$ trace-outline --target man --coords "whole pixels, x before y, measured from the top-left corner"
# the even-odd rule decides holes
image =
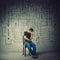
[[[24,40],[25,40],[24,45],[27,46],[27,47],[32,56],[34,57],[37,57],[37,54],[36,54],[36,46],[35,43],[32,42],[33,36],[32,35],[33,35],[33,32],[34,31],[33,28],[30,28],[29,30],[24,32]],[[31,47],[33,47],[31,48]],[[33,49],[32,49],[33,48]]]

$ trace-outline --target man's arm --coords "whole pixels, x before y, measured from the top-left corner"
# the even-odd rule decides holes
[[[24,40],[30,41],[30,39],[29,39],[25,36],[24,35]]]
[[[32,33],[30,39],[31,41],[33,38]]]

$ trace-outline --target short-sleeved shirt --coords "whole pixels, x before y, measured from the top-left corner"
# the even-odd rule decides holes
[[[31,36],[31,35],[32,34],[27,31],[25,31],[24,34],[29,40]]]

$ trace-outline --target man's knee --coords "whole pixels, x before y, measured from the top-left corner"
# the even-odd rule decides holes
[[[30,44],[27,42],[25,42],[24,45],[28,48],[30,48]]]

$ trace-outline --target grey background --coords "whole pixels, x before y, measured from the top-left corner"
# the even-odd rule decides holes
[[[58,21],[58,17],[57,6],[56,1],[51,0],[53,1],[47,0],[49,1],[45,0],[46,1],[42,0],[38,1],[38,0],[36,1],[32,0],[28,0],[20,1],[16,0],[18,1],[1,1],[2,3],[1,2],[1,7],[0,12],[1,10],[0,19],[0,50],[1,54],[4,53],[10,53],[8,52],[14,53],[12,52],[22,53],[23,46],[22,42],[23,42],[22,38],[23,39],[24,30],[25,31],[32,27],[34,30],[33,42],[35,42],[37,48],[37,52],[39,53],[42,52],[46,52],[59,51],[59,34],[58,30],[59,32],[58,23],[59,25]],[[28,53],[28,50],[27,51]]]

